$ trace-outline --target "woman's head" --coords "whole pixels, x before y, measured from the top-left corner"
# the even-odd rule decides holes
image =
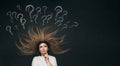
[[[50,44],[46,41],[42,41],[41,43],[40,41],[36,47],[37,52],[41,54],[42,55],[43,55],[49,52],[50,50]]]

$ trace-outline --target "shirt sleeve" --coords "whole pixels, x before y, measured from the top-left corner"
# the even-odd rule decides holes
[[[53,66],[57,66],[57,61],[55,57],[53,57]]]
[[[35,56],[32,61],[32,66],[37,66],[37,58]]]

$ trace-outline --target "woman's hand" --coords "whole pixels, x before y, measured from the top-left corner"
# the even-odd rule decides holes
[[[47,64],[47,66],[52,66],[51,62],[49,61],[49,57],[48,53],[46,53],[43,55]]]
[[[50,59],[49,58],[48,53],[46,53],[43,55],[46,61]]]

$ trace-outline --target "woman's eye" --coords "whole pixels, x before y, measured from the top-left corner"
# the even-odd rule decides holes
[[[42,48],[42,46],[38,47],[41,48]]]

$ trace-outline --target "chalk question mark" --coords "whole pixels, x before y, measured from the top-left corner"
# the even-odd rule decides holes
[[[77,22],[73,22],[73,24],[68,28],[77,27],[78,27],[79,23]]]
[[[57,18],[59,13],[60,14],[63,10],[61,6],[56,6],[55,9],[56,13],[55,17],[56,17],[55,21]]]
[[[56,20],[55,24],[59,23],[57,26],[57,27],[62,25],[63,20],[64,21],[63,17],[59,17],[57,21]]]
[[[24,18],[22,19],[20,19],[22,27],[23,27],[24,30],[25,28],[26,19]]]
[[[13,11],[12,13],[12,17],[13,15],[14,17],[17,21],[17,12]]]
[[[63,17],[69,13],[65,10],[64,12],[63,10],[63,14],[62,17]]]
[[[49,14],[47,17],[47,24],[51,18],[52,20],[52,14]]]
[[[41,22],[43,22],[42,25],[43,27],[45,24],[46,19],[47,21],[47,16],[43,15],[45,16],[42,16],[43,21]]]
[[[37,21],[38,15],[34,15],[33,18],[35,23],[37,23]]]
[[[22,13],[18,13],[17,18],[18,20],[23,19],[24,15]],[[21,24],[21,21],[20,22]]]
[[[20,10],[21,10],[21,9],[20,5],[15,6]]]
[[[11,30],[11,26],[6,26],[6,31],[10,31],[8,32],[12,35],[14,35],[12,31]]]
[[[42,7],[44,11],[44,15],[45,15],[47,8],[47,6],[44,6]]]
[[[41,14],[41,8],[40,7],[36,7],[37,14],[38,16],[40,12]]]
[[[9,11],[7,12],[7,16],[11,17],[10,18],[10,20],[13,24],[13,19],[11,11]]]
[[[64,30],[62,29],[67,29],[68,27],[67,23],[66,25],[65,23],[60,31]]]
[[[20,21],[20,22],[22,26],[24,30],[25,28],[26,19],[22,17],[24,17],[25,16],[21,13],[20,12],[17,16],[17,17]]]
[[[32,17],[32,12],[34,12],[34,6],[32,5],[27,5],[25,9],[25,11],[29,13],[29,15],[31,22],[33,22]]]

